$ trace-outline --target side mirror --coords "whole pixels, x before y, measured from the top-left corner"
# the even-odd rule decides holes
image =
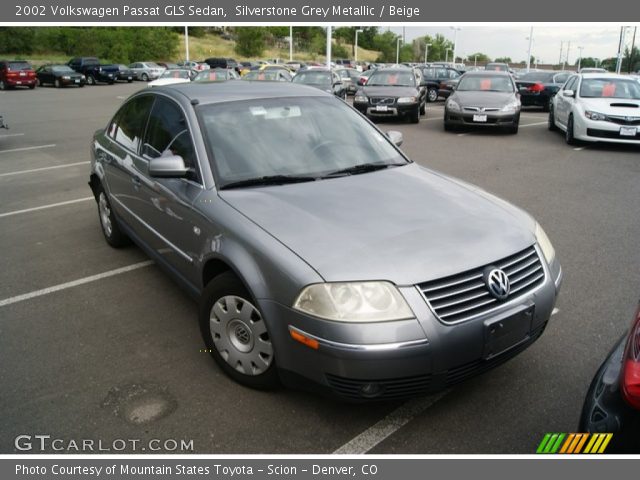
[[[403,135],[402,133],[398,131],[391,130],[386,132],[387,137],[398,147],[402,145],[403,141]]]
[[[185,165],[183,158],[178,155],[166,155],[150,159],[149,164],[149,175],[153,177],[170,178],[182,178],[187,174],[188,170]]]
[[[563,96],[568,97],[575,98],[575,92],[572,90],[564,90],[563,92]]]

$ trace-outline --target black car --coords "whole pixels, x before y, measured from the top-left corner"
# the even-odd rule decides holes
[[[418,123],[421,115],[426,113],[426,97],[423,86],[419,83],[413,70],[408,68],[385,68],[376,70],[369,78],[366,84],[357,91],[354,98],[354,107],[368,117],[380,118],[387,117],[406,117],[413,123]]]
[[[431,66],[433,67],[423,67],[421,71],[426,82],[429,83],[427,95],[428,102],[434,102],[440,97],[447,98],[452,90],[445,85],[449,80],[458,79],[461,75],[460,71],[453,68],[443,66],[437,67]]]
[[[325,91],[328,93],[332,93],[339,98],[346,100],[347,96],[347,89],[345,85],[341,80],[337,73],[324,68],[313,68],[315,69],[300,71],[293,77],[292,82],[295,83],[308,85]]]
[[[215,57],[204,59],[204,63],[208,64],[211,69],[217,68],[232,69],[238,72],[239,70],[239,64],[235,59],[229,58]]]
[[[530,72],[523,75],[516,81],[516,85],[518,86],[522,104],[524,106],[535,106],[542,107],[545,112],[549,111],[550,99],[557,93],[567,80],[572,72],[557,71],[559,72],[549,71],[551,72]]]
[[[36,71],[36,75],[39,86],[47,84],[52,85],[58,88],[74,85],[80,87],[84,87],[86,80],[85,75],[75,71],[67,65],[45,65],[40,67]]]
[[[126,65],[122,64],[117,64],[118,71],[115,75],[115,81],[125,81],[131,84],[135,77],[135,73]]]
[[[605,453],[640,453],[640,305],[639,305],[629,332],[620,338],[594,377],[586,396],[578,427],[580,432],[603,433],[614,433]]]

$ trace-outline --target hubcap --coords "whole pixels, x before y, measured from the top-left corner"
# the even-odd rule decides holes
[[[264,322],[258,309],[250,302],[241,297],[229,295],[221,298],[216,301],[210,313],[210,332],[216,349],[222,358],[233,368],[240,373],[251,376],[262,374],[270,366],[273,359],[273,348]]]
[[[106,198],[104,192],[101,192],[99,198],[99,211],[101,223],[104,231],[107,236],[110,237],[112,233],[112,225],[110,215],[111,214],[109,205]]]
[[[437,92],[434,90],[429,90],[428,94],[429,96],[429,100],[432,102],[436,100],[437,98]]]

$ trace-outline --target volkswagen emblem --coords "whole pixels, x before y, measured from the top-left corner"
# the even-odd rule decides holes
[[[489,270],[485,277],[485,283],[490,293],[499,300],[503,300],[507,298],[510,292],[510,283],[507,274],[502,270],[498,268],[494,268]]]

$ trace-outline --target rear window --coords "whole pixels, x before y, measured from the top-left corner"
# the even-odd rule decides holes
[[[8,62],[8,70],[30,70],[32,69],[31,65],[27,62],[21,61],[23,62]]]

